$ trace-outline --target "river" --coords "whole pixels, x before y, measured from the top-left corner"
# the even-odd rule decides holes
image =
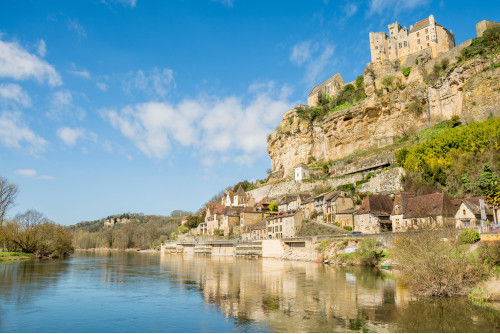
[[[78,252],[69,258],[61,260],[0,263],[0,332],[410,332],[500,332],[500,305],[494,304],[486,307],[473,305],[464,298],[440,299],[418,299],[399,286],[391,275],[364,268],[342,269],[313,263],[285,261],[273,259],[247,259],[217,256],[164,255],[147,253],[101,251],[97,252]]]

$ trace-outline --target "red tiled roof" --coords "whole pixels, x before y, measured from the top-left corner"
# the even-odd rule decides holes
[[[434,194],[412,197],[408,199],[407,205],[404,213],[403,218],[412,218],[435,217],[437,216],[452,217],[455,215],[456,211],[455,207],[445,194],[441,193],[434,193]]]
[[[397,214],[404,214],[407,204],[409,198],[417,196],[416,195],[416,194],[405,192],[401,192],[396,194],[391,215],[396,215],[396,206],[400,207]]]
[[[390,197],[385,195],[368,195],[363,201],[361,207],[357,210],[356,214],[362,214],[371,213],[376,215],[385,216],[389,216],[392,210],[393,205],[392,201]]]
[[[212,215],[215,214],[219,214],[223,213],[224,209],[224,207],[222,204],[218,203],[212,203],[208,202],[210,203],[206,203],[207,210],[210,210],[210,214]]]

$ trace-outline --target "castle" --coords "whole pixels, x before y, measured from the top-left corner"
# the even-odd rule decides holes
[[[398,60],[402,63],[413,62],[416,57],[427,53],[430,57],[435,58],[440,54],[454,48],[455,46],[455,39],[453,33],[436,22],[432,14],[427,18],[422,20],[411,26],[409,32],[406,27],[402,27],[398,22],[388,25],[389,33],[388,37],[385,32],[369,32],[371,59],[372,63],[379,62],[386,60]],[[342,87],[346,84],[341,75],[338,73],[312,89],[307,98],[307,104],[310,106],[318,106],[318,99],[321,94],[327,94],[334,97]],[[481,21],[481,26],[478,30],[479,37],[479,30],[483,31],[496,23],[488,21]]]
[[[403,62],[410,55],[418,53],[427,52],[433,59],[441,53],[448,51],[455,47],[455,39],[453,33],[436,22],[432,14],[427,18],[422,20],[411,26],[409,32],[406,27],[402,27],[398,22],[388,25],[389,33],[388,37],[385,32],[370,32],[369,36],[370,40],[371,61],[376,62],[386,60],[399,60]]]

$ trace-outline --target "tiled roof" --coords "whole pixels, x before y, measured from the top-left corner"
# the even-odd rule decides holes
[[[425,19],[420,21],[415,24],[410,31],[410,33],[415,32],[424,28],[428,26],[429,26],[429,18],[427,18]]]
[[[485,197],[475,197],[471,198],[467,198],[462,200],[462,201],[469,209],[475,215],[479,218],[481,214],[480,202],[478,201],[481,199],[485,201],[485,209],[487,213],[487,214],[492,215],[492,211],[487,204],[485,200]]]
[[[304,202],[305,201],[311,199],[312,201],[312,196],[308,194],[299,194],[298,197],[303,204]]]
[[[239,215],[239,214],[244,208],[245,207],[236,206],[234,207],[225,207],[223,213],[225,215],[230,216],[234,216]]]
[[[246,194],[241,185],[240,185],[237,190],[235,194],[236,195],[241,196],[245,196]]]
[[[324,200],[327,201],[335,201],[341,194],[341,192],[339,191],[333,191],[326,194]]]
[[[329,83],[335,81],[339,82],[342,86],[345,83],[340,73],[337,73],[319,85],[314,87],[308,96],[310,96],[316,94],[318,91]]]
[[[285,195],[281,200],[279,203],[280,204],[287,204],[297,200],[297,196],[295,195]]]
[[[450,201],[453,203],[452,204],[457,208],[461,205],[463,199],[454,199]]]
[[[416,194],[405,192],[401,192],[396,194],[391,215],[402,214],[404,214],[407,203],[409,198],[417,196],[416,195]],[[396,212],[396,206],[399,206],[399,210],[397,214]]]
[[[223,213],[224,209],[224,207],[222,204],[218,203],[206,203],[207,210],[210,210],[210,214],[219,214]]]
[[[403,218],[412,218],[435,217],[437,216],[452,217],[456,214],[456,208],[448,198],[447,196],[442,193],[435,193],[433,194],[413,197],[409,198],[404,213]]]
[[[363,201],[361,207],[357,210],[356,214],[364,214],[369,213],[381,216],[389,216],[392,211],[393,204],[391,198],[385,195],[368,195]]]

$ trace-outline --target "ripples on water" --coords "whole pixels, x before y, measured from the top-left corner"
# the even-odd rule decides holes
[[[0,263],[0,332],[264,332],[499,332],[500,316],[497,304],[487,307],[474,306],[464,298],[446,299],[415,299],[405,289],[398,287],[395,280],[377,271],[360,268],[347,270],[311,263],[284,261],[269,259],[236,259],[232,257],[165,255],[123,252],[79,252],[71,258],[57,261],[32,261],[16,263]]]

